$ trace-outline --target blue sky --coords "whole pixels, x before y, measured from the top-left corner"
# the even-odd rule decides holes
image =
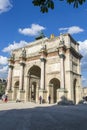
[[[43,30],[45,36],[49,37],[51,35],[49,34],[54,34],[55,36],[59,36],[61,32],[62,33],[70,33],[75,40],[79,42],[80,46],[80,51],[83,56],[82,63],[81,61],[82,69],[82,82],[83,86],[87,86],[87,17],[87,1],[83,6],[79,6],[79,8],[77,9],[73,8],[73,5],[66,4],[66,1],[62,2],[57,0],[55,0],[55,9],[53,10],[49,10],[49,12],[44,14],[41,13],[39,7],[34,7],[32,3],[32,0],[0,0],[0,77],[2,78],[7,77],[7,68],[8,70],[7,63],[7,57],[8,57],[11,50],[15,48],[24,46],[25,45],[29,42],[34,40],[36,35],[38,31]]]

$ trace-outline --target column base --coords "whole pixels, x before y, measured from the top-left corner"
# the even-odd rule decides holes
[[[63,89],[58,89],[57,92],[57,102],[58,102],[62,100],[67,99],[67,95],[68,91],[67,90],[62,88]]]
[[[12,101],[12,97],[13,91],[11,90],[6,90],[5,94],[8,96],[8,101]]]
[[[42,103],[46,103],[47,101],[47,90],[44,90],[40,89],[39,92],[39,98],[41,95],[42,99]]]
[[[69,100],[67,97],[67,95],[68,91],[64,89],[60,89],[56,92],[58,92],[58,105],[73,105],[73,101]]]
[[[25,99],[25,90],[19,90],[17,97],[17,100],[22,101],[26,100]]]

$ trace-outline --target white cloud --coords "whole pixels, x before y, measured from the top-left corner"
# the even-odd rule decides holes
[[[0,65],[4,65],[7,64],[7,57],[0,56]]]
[[[0,78],[6,78],[7,77],[8,65],[7,67],[8,60],[7,62],[7,57],[4,57],[0,55]]]
[[[5,66],[0,67],[0,78],[7,79],[8,70],[8,66],[7,65]]]
[[[77,42],[81,45],[80,46],[79,48],[81,52],[84,56],[87,55],[87,40],[83,40],[85,41],[79,41]]]
[[[0,68],[0,73],[7,73],[8,67],[9,66],[2,66],[4,67]]]
[[[75,34],[79,33],[84,31],[85,30],[77,26],[70,26],[72,27],[63,28],[59,28],[59,31],[66,31],[63,33]]]
[[[82,77],[83,81],[86,81],[87,80],[83,75]]]
[[[82,77],[82,83],[83,87],[87,87],[87,77],[83,76]]]
[[[38,24],[33,24],[32,23],[31,28],[27,28],[21,29],[21,28],[17,31],[20,31],[18,32],[24,35],[32,36],[36,36],[38,33],[39,32],[42,30],[45,30],[45,27],[41,26]]]
[[[11,0],[0,0],[0,14],[4,12],[5,12],[9,11],[12,7]]]
[[[87,40],[83,40],[85,41],[78,41],[78,42],[80,46],[79,45],[80,52],[83,56],[81,65],[82,67],[82,71],[87,71]]]
[[[68,30],[68,28],[59,28],[59,32],[60,31]]]
[[[1,51],[6,52],[11,52],[12,50],[20,48],[26,46],[28,43],[24,41],[19,41],[21,42],[17,43],[15,41],[7,47],[6,47]]]
[[[79,45],[80,52],[83,56],[82,60],[81,61],[81,68],[83,77],[82,78],[82,82],[83,86],[87,86],[87,40],[83,40],[85,41],[78,41],[78,42],[80,46]]]

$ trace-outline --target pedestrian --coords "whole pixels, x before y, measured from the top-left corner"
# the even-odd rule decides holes
[[[9,101],[8,100],[8,96],[6,94],[5,96],[5,102]]]
[[[49,105],[51,102],[51,96],[49,94],[48,99]]]
[[[41,96],[39,97],[40,103],[41,105],[42,102],[42,97]]]
[[[2,101],[7,102],[8,100],[8,96],[4,94],[3,96],[2,94]]]

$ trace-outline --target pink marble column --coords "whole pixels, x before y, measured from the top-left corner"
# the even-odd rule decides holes
[[[65,87],[65,75],[64,62],[64,58],[65,58],[64,54],[62,54],[60,55],[61,67],[61,88],[64,89]]]
[[[23,90],[24,78],[24,69],[25,63],[21,62],[20,63],[20,73],[19,86],[19,90]]]
[[[44,90],[45,88],[45,63],[46,59],[44,58],[39,59],[41,60],[41,82],[40,89]]]
[[[12,77],[13,69],[13,65],[9,65],[8,77],[7,88],[8,91],[11,90],[12,86]]]

